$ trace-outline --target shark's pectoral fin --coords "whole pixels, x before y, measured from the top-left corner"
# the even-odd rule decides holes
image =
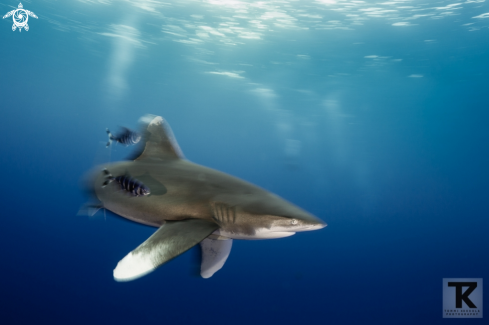
[[[232,245],[232,239],[224,240],[218,240],[207,238],[200,243],[202,252],[201,275],[204,278],[209,278],[216,272],[222,268],[228,257],[230,253]]]
[[[168,123],[160,116],[146,115],[140,119],[142,127],[143,140],[140,142],[139,149],[133,157],[134,160],[157,159],[161,160],[182,159],[184,158],[183,154],[178,144]]]
[[[120,261],[115,269],[113,274],[116,281],[128,281],[136,279],[149,273],[164,263],[181,254],[200,242],[219,227],[217,224],[200,219],[187,219],[179,221],[169,221],[159,228],[156,232],[137,248],[127,255]]]

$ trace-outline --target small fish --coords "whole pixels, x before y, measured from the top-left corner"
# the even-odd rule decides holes
[[[107,169],[102,170],[106,176],[106,180],[103,184],[102,187],[106,186],[112,182],[115,181],[121,185],[121,189],[129,193],[133,196],[139,197],[141,196],[145,196],[150,194],[150,189],[142,183],[136,179],[129,176],[130,175],[125,175],[114,177],[110,173]]]
[[[106,131],[108,135],[109,142],[108,140],[106,147],[109,147],[113,140],[114,141],[115,141],[122,144],[127,146],[130,145],[137,144],[141,139],[141,135],[127,128],[123,127],[124,131],[118,135],[117,136],[113,136],[107,127]]]

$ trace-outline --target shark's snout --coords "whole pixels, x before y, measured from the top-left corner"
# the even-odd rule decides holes
[[[321,229],[328,225],[323,221],[317,217],[301,209],[294,207],[294,213],[288,215],[297,221],[294,224],[294,232],[309,231]]]
[[[304,221],[293,230],[296,232],[309,231],[321,229],[327,226],[327,224],[321,220],[316,218],[317,219],[312,222],[310,221]]]
[[[308,231],[321,229],[327,226],[327,224],[323,222],[319,223],[318,224],[305,226],[303,231]]]

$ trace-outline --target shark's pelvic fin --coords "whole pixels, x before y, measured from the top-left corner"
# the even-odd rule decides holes
[[[200,243],[202,252],[201,275],[204,278],[209,278],[216,272],[222,268],[226,261],[230,253],[232,246],[233,239],[223,240],[218,240],[207,238]]]
[[[116,281],[131,281],[149,273],[164,263],[181,254],[200,242],[214,231],[219,228],[218,224],[200,219],[187,219],[179,221],[169,221],[159,228],[156,232],[137,248],[127,255],[120,261],[115,269],[113,274]]]
[[[141,143],[140,149],[134,160],[155,159],[165,160],[174,159],[183,159],[184,157],[182,152],[178,144],[168,123],[160,116],[146,115],[140,119],[143,131],[143,140]]]

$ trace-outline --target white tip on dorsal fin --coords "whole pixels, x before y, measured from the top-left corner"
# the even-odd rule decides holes
[[[209,278],[216,272],[222,268],[226,261],[230,253],[232,246],[232,239],[224,240],[218,240],[207,238],[200,243],[202,252],[201,275],[204,278]]]
[[[168,123],[160,116],[148,115],[144,115],[140,120],[142,127],[143,138],[142,145],[140,149],[140,153],[134,160],[153,159],[183,159],[184,157],[180,148]]]

